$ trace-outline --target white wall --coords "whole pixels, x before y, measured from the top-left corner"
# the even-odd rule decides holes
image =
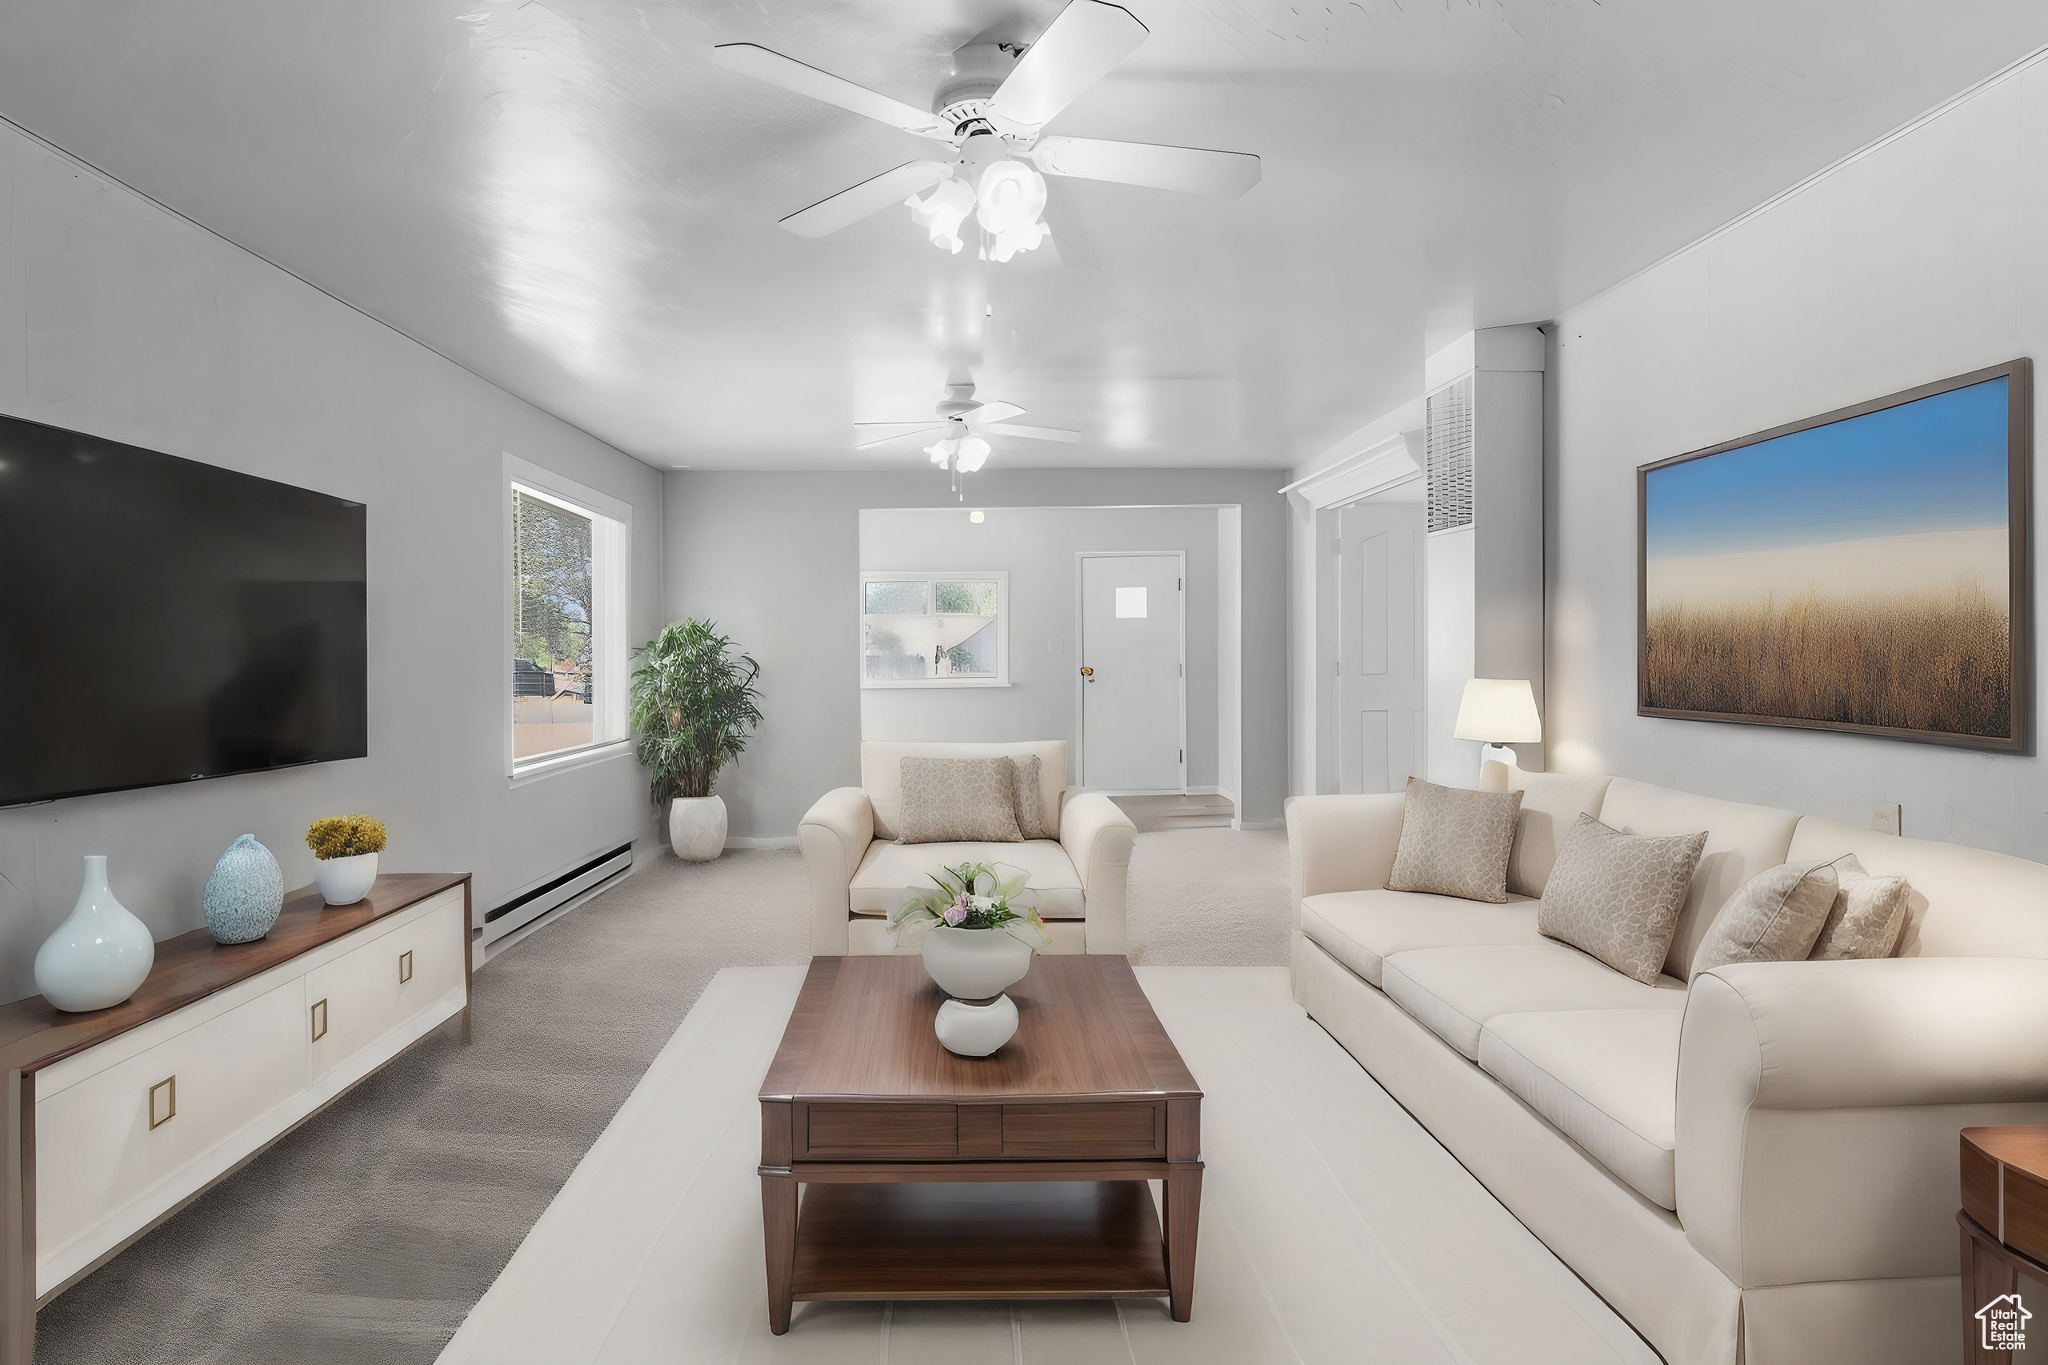
[[[1205,507],[991,509],[977,525],[962,508],[863,510],[860,516],[860,568],[865,571],[1006,570],[1009,574],[1009,687],[861,689],[862,736],[874,740],[964,741],[1063,738],[1069,742],[1070,782],[1077,780],[1078,735],[1076,631],[1077,553],[1089,550],[1181,551],[1186,555],[1187,782],[1196,788],[1220,786],[1221,509]]]
[[[2040,758],[1998,756],[1848,735],[1636,716],[1636,466],[2020,355],[2041,356],[2048,337],[2048,124],[2048,68],[2036,63],[1915,127],[1703,243],[1563,315],[1555,332],[1550,401],[1555,423],[1549,758],[1553,769],[1608,771],[1706,793],[1867,823],[1875,801],[1903,803],[1905,832],[2041,857],[2048,848],[2048,765]],[[2037,526],[2048,481],[2035,477]]]
[[[644,639],[659,625],[660,475],[269,265],[1,125],[0,132],[0,411],[319,490],[368,505],[369,758],[0,811],[0,997],[32,994],[32,954],[76,898],[83,853],[107,853],[115,893],[162,938],[202,925],[199,894],[216,858],[238,834],[252,833],[279,857],[289,887],[310,883],[313,861],[301,838],[312,817],[360,810],[382,816],[390,832],[386,869],[473,871],[478,911],[588,854],[633,838],[649,827],[641,772],[629,757],[511,788],[503,771],[505,690],[500,469],[506,451],[616,496],[633,507],[633,638]]]
[[[803,813],[824,790],[857,783],[862,694],[858,684],[859,515],[863,509],[935,506],[1000,508],[1241,504],[1244,612],[1242,665],[1244,816],[1253,822],[1278,820],[1286,782],[1286,601],[1282,480],[1278,470],[992,469],[970,477],[968,504],[956,502],[943,475],[926,469],[897,473],[758,473],[682,470],[665,476],[665,579],[668,616],[710,617],[762,662],[765,723],[747,751],[718,783],[737,837],[792,838]]]
[[[1470,786],[1479,770],[1479,743],[1454,738],[1455,722],[1467,680],[1477,675],[1474,608],[1477,528],[1470,526],[1426,536],[1423,554],[1426,689],[1424,762],[1427,780],[1443,785]]]

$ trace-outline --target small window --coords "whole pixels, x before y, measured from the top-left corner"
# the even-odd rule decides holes
[[[861,588],[862,686],[1004,686],[1007,682],[1007,574],[997,570],[971,573],[863,573]]]
[[[625,522],[591,503],[610,502],[586,491],[577,499],[552,486],[544,488],[515,477],[510,484],[510,758],[513,773],[626,738],[625,670]]]

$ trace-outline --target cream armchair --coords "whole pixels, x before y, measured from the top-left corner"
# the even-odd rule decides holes
[[[943,867],[978,861],[1007,863],[1030,873],[1031,894],[1053,940],[1053,953],[1124,953],[1126,875],[1136,833],[1133,823],[1107,796],[1065,788],[1066,743],[1060,740],[1012,743],[931,743],[871,742],[862,744],[862,786],[838,788],[822,796],[802,819],[798,837],[811,889],[811,948],[814,955],[874,955],[894,952],[888,919],[911,898],[933,887],[929,874]],[[895,844],[901,805],[901,759],[907,756],[982,757],[995,755],[1040,758],[1041,819],[1058,838],[1014,843]]]

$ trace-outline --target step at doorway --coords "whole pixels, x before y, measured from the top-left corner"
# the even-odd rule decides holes
[[[1139,833],[1161,832],[1167,830],[1209,827],[1231,828],[1236,816],[1235,804],[1226,796],[1193,794],[1189,795],[1119,796],[1111,798],[1133,821]]]

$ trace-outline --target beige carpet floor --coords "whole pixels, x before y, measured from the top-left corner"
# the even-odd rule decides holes
[[[618,884],[493,960],[475,977],[475,1042],[465,1048],[450,1024],[43,1309],[35,1358],[44,1365],[372,1365],[433,1361],[722,966],[800,963],[808,957],[803,866],[794,852],[733,851],[710,865],[684,865],[663,852]],[[1209,828],[1141,834],[1131,870],[1129,923],[1132,957],[1148,964],[1281,964],[1286,951],[1285,842],[1281,833]]]

